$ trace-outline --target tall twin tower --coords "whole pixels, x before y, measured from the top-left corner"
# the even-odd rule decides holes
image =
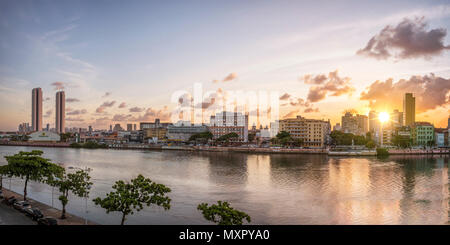
[[[41,131],[42,129],[42,88],[34,88],[32,91],[32,127],[33,131]],[[55,127],[57,133],[65,133],[65,91],[58,91],[56,94],[56,112]]]

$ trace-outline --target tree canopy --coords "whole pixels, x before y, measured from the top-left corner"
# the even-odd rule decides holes
[[[242,225],[244,218],[248,223],[252,222],[250,216],[244,212],[237,210],[230,206],[228,202],[217,201],[217,204],[213,204],[209,207],[207,203],[202,203],[198,205],[197,209],[201,211],[205,219],[209,221],[213,222],[219,225]]]
[[[115,191],[108,193],[104,199],[98,197],[93,200],[95,204],[100,206],[105,209],[107,213],[117,211],[122,213],[122,218],[121,225],[123,225],[127,215],[132,214],[136,211],[142,210],[145,203],[148,207],[152,204],[163,207],[165,210],[170,209],[170,205],[171,199],[165,194],[171,191],[171,189],[162,184],[158,184],[141,175],[131,180],[131,184],[120,180],[115,182],[115,183],[112,187]]]
[[[227,142],[234,138],[239,138],[239,135],[237,133],[234,132],[220,136],[217,140],[218,141],[225,141]]]
[[[203,132],[191,135],[189,139],[189,141],[204,140],[206,141],[213,138],[213,134],[209,131],[205,132]]]
[[[65,208],[68,203],[68,196],[70,191],[77,196],[82,197],[88,197],[90,188],[93,183],[89,182],[90,178],[88,170],[78,170],[74,173],[70,173],[66,174],[66,173],[60,178],[56,178],[52,180],[49,184],[53,186],[57,187],[62,194],[59,198],[63,206],[62,210],[61,219],[65,218],[66,209]]]
[[[50,160],[42,157],[43,152],[38,150],[34,150],[30,152],[25,152],[21,151],[13,156],[5,156],[8,163],[3,171],[6,171],[7,175],[19,177],[25,179],[24,192],[24,200],[26,200],[27,192],[27,185],[29,180],[40,182],[48,182],[59,176],[63,174],[64,169],[58,165],[50,162]]]

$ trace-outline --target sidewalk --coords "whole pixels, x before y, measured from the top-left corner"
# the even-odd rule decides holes
[[[66,213],[66,219],[58,219],[61,215],[61,210],[56,209],[49,206],[45,204],[41,203],[27,197],[27,200],[31,206],[39,209],[43,213],[44,217],[49,216],[57,219],[59,225],[85,225],[85,219],[68,213]],[[23,201],[23,196],[17,193],[8,190],[3,187],[3,195],[6,197],[14,196],[19,201]],[[27,218],[31,221],[36,224],[35,222],[34,222],[23,214],[11,207],[4,204],[0,204],[2,206],[1,212],[3,211],[3,207],[8,208]],[[88,225],[97,225],[97,224],[88,220]],[[16,223],[5,223],[12,225]],[[0,223],[1,225],[1,220]]]

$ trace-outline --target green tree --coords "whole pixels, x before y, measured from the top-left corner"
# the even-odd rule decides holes
[[[60,136],[60,141],[63,142],[67,142],[67,140],[73,135],[69,132],[65,133],[61,133]]]
[[[244,212],[235,209],[230,206],[228,202],[217,201],[217,204],[213,204],[209,207],[207,203],[202,203],[198,205],[197,209],[201,211],[205,219],[209,221],[213,222],[219,225],[242,225],[244,218],[248,223],[252,222],[250,216]]]
[[[238,138],[240,136],[237,133],[233,132],[231,133],[220,136],[217,140],[218,141],[224,141],[228,142],[232,139],[234,138]]]
[[[364,145],[369,149],[374,149],[376,145],[375,145],[374,141],[370,140]]]
[[[281,139],[288,137],[291,137],[289,132],[283,131],[279,132],[276,136],[276,138]]]
[[[87,198],[89,194],[89,190],[93,183],[89,182],[90,178],[88,170],[78,170],[74,173],[68,173],[67,175],[65,172],[61,178],[56,178],[48,183],[56,187],[57,187],[62,194],[59,198],[62,204],[62,210],[61,219],[65,219],[66,210],[66,206],[69,200],[68,198],[69,192],[72,192],[74,195]]]
[[[117,211],[122,213],[121,225],[123,225],[127,215],[134,213],[134,210],[139,211],[143,209],[143,204],[149,205],[154,204],[158,206],[162,206],[165,210],[170,209],[170,203],[171,199],[165,194],[171,191],[171,189],[162,184],[158,184],[143,176],[141,174],[136,178],[131,180],[131,183],[127,183],[121,180],[117,181],[112,187],[115,191],[108,193],[104,199],[99,198],[99,197],[93,200],[95,204],[100,206],[105,209],[107,213],[114,211]]]
[[[6,176],[8,172],[7,169],[7,165],[2,165],[4,166],[0,166],[0,191],[3,187],[3,176]]]
[[[191,135],[189,139],[189,141],[202,141],[207,142],[208,140],[213,138],[213,134],[209,131],[205,132],[203,132]]]
[[[51,163],[49,159],[42,158],[41,156],[43,152],[38,150],[34,150],[30,152],[26,152],[20,151],[19,153],[12,156],[5,156],[8,163],[7,168],[7,174],[10,176],[16,176],[25,179],[24,190],[24,200],[26,200],[27,194],[27,185],[29,180],[40,182],[48,182],[52,180],[56,176],[61,176],[64,170],[64,169],[56,164]]]

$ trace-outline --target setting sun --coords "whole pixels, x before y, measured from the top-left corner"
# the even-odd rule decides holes
[[[386,112],[380,112],[378,116],[379,120],[381,123],[385,123],[385,122],[389,121],[389,114]]]

